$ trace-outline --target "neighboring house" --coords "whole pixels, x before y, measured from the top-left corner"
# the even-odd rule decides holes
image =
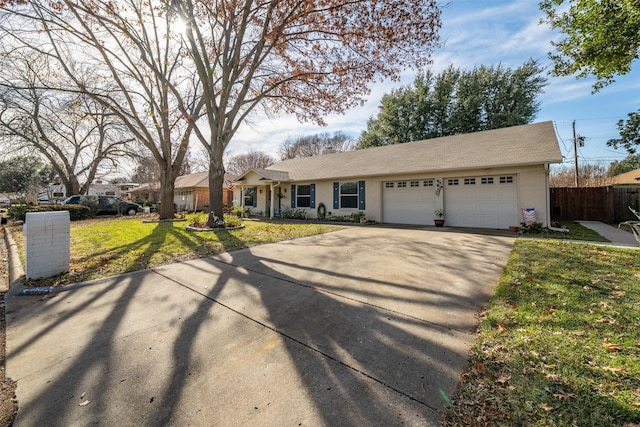
[[[238,178],[238,201],[243,205],[274,216],[281,209],[304,209],[309,217],[317,217],[318,211],[340,216],[363,211],[368,219],[384,223],[427,225],[433,224],[435,209],[445,209],[446,224],[451,226],[505,229],[522,222],[522,208],[535,208],[537,221],[549,225],[549,164],[562,162],[562,156],[552,121],[533,124],[340,153],[332,153],[311,157],[286,160],[264,169],[251,169]]]
[[[208,210],[209,204],[209,191],[208,172],[201,172],[192,174],[180,176],[176,178],[175,185],[174,202],[178,211],[187,211]],[[234,186],[232,183],[235,177],[229,174],[225,174],[225,182],[223,185],[223,205],[230,206],[233,202],[233,190]]]
[[[607,180],[606,185],[609,185],[617,187],[620,186],[640,186],[640,168],[632,171],[620,174],[612,177]]]
[[[154,183],[148,183],[140,184],[137,188],[130,190],[132,200],[138,203],[146,205],[147,204],[157,204],[160,200],[160,185],[159,181]]]

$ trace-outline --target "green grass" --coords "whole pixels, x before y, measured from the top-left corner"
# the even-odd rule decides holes
[[[104,277],[154,267],[159,265],[222,253],[227,251],[333,231],[341,227],[308,223],[300,223],[245,221],[245,228],[235,230],[208,232],[189,232],[185,227],[189,222],[142,223],[141,218],[108,218],[71,222],[71,253],[70,272],[49,279],[29,280],[25,284],[33,286],[62,285]],[[22,261],[24,265],[24,237],[17,227],[12,234],[20,249]]]
[[[574,221],[560,221],[561,226],[568,229],[569,233],[565,234],[557,232],[550,232],[523,234],[523,236],[542,238],[546,238],[562,240],[575,240],[599,242],[610,242],[610,240],[602,236],[595,231],[585,227]]]
[[[542,426],[587,425],[591,426],[636,425],[640,422],[640,251],[578,243],[531,239],[518,239],[483,322],[471,355],[469,365],[441,425],[521,425]]]

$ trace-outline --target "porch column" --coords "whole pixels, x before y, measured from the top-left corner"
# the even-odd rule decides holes
[[[275,188],[273,182],[270,185],[270,209],[269,214],[270,212],[269,218],[272,219],[274,218],[275,203],[274,200],[275,193],[274,190]]]

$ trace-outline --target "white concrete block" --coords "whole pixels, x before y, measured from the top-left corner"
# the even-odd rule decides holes
[[[50,277],[68,271],[70,259],[70,220],[68,211],[27,213],[23,232],[26,238],[26,278],[37,278]]]

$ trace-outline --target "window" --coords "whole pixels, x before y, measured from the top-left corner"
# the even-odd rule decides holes
[[[475,185],[476,183],[476,179],[474,178],[465,178],[464,181],[464,185]]]
[[[410,187],[419,187],[419,181],[411,181],[410,183]]]
[[[64,197],[64,193],[60,192],[54,192],[53,195],[53,197]]]
[[[481,184],[493,184],[494,182],[494,178],[492,177],[484,177],[482,178],[481,179]]]
[[[394,188],[394,182],[386,182],[385,184],[385,188]]]
[[[256,189],[256,187],[252,187],[250,188],[245,188],[244,191],[244,206],[250,206],[254,207],[257,206]]]
[[[450,186],[458,186],[459,184],[459,179],[448,179],[447,184]]]
[[[340,184],[340,208],[358,208],[358,182],[344,182]]]
[[[423,186],[427,187],[431,187],[434,186],[434,181],[432,180],[427,180],[423,181]]]
[[[504,183],[513,183],[513,176],[501,176],[499,181],[501,184]]]
[[[406,188],[406,182],[398,182],[397,187],[400,188]]]
[[[333,182],[333,205],[334,209],[359,209],[364,211],[366,207],[365,199],[366,195],[365,188],[365,181],[355,181],[351,182]],[[312,186],[312,198],[314,193],[313,184]],[[314,203],[312,199],[312,208]]]
[[[307,208],[311,206],[311,185],[297,185],[296,192],[296,207],[305,207]]]

